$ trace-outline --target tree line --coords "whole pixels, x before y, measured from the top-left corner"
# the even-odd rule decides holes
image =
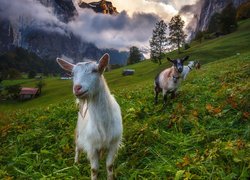
[[[194,40],[198,41],[201,43],[203,39],[211,39],[234,32],[237,28],[238,27],[237,22],[245,19],[250,18],[250,1],[246,1],[248,2],[243,3],[237,8],[236,9],[232,2],[228,3],[228,5],[220,12],[214,13],[211,17],[208,24],[208,28],[204,31],[198,31],[195,36]]]
[[[50,74],[56,74],[61,72],[61,71],[55,61],[56,60],[45,60],[41,58],[34,53],[28,51],[19,47],[2,54],[0,54],[0,79],[14,79],[19,78],[21,77],[21,73],[27,73],[29,78],[34,78],[34,77],[37,73],[41,73],[46,76]]]

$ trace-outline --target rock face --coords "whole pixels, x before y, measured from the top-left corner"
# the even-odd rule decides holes
[[[85,58],[90,59],[99,59],[105,51],[111,54],[111,64],[126,64],[128,56],[128,52],[119,52],[118,50],[110,49],[103,50],[98,48],[93,44],[84,41],[79,37],[71,33],[66,30],[58,28],[58,31],[54,31],[54,30],[53,24],[46,24],[42,27],[37,25],[31,17],[22,17],[22,16],[14,21],[5,19],[2,17],[0,17],[0,54],[15,47],[20,47],[28,50],[35,53],[40,57],[44,59],[53,60],[57,57],[64,56],[68,57],[76,61],[76,62],[81,61]],[[58,18],[60,22],[65,23],[70,22],[76,15],[77,17],[77,12],[72,0],[38,0],[44,7],[49,7]],[[52,25],[53,31],[50,32],[49,29]]]
[[[112,5],[112,2],[104,0],[102,0],[98,2],[87,3],[83,2],[83,1],[79,3],[79,6],[82,8],[88,8],[92,9],[97,13],[109,14],[114,15],[118,14],[117,8]]]
[[[60,20],[64,22],[69,22],[77,13],[76,9],[72,1],[73,0],[38,0],[41,4],[47,7],[51,7],[53,10],[53,11]]]
[[[221,12],[226,6],[231,1],[228,0],[204,0],[201,10],[200,16],[198,17],[197,21],[196,32],[201,31],[203,31],[207,29],[208,27],[209,21],[213,14],[217,12]],[[235,7],[237,7],[241,4],[247,1],[248,0],[232,0],[231,2],[234,4]]]

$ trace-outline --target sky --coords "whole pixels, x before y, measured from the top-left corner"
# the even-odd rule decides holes
[[[128,50],[132,46],[137,46],[144,52],[146,56],[148,55],[149,41],[152,35],[152,31],[156,22],[162,19],[167,23],[175,15],[182,11],[182,17],[186,24],[186,25],[192,22],[193,16],[192,12],[187,10],[188,9],[197,3],[196,0],[110,0],[120,13],[116,16],[99,14],[95,13],[91,10],[87,9],[83,9],[78,6],[78,0],[73,0],[78,12],[78,16],[68,23],[64,23],[58,20],[52,9],[42,6],[37,0],[0,0],[0,18],[6,18],[14,22],[19,20],[20,16],[27,17],[23,19],[28,19],[30,25],[33,25],[48,31],[55,31],[67,35],[67,33],[72,33],[79,36],[82,40],[94,43],[99,48],[112,48],[120,50]],[[84,0],[84,2],[93,2],[93,0]]]

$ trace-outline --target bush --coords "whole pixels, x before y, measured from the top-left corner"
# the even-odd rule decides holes
[[[190,48],[190,45],[187,43],[185,43],[184,46],[184,50],[186,50]]]
[[[18,84],[16,85],[7,86],[6,89],[8,93],[9,97],[14,99],[18,98],[21,88],[22,87]]]
[[[21,77],[21,73],[17,70],[13,68],[10,68],[8,72],[8,78],[11,79],[16,79]]]
[[[39,90],[41,94],[42,90],[42,89],[45,85],[44,81],[40,80],[36,83],[36,86]]]
[[[28,78],[31,79],[35,77],[36,76],[36,72],[32,70],[30,72],[29,70]]]

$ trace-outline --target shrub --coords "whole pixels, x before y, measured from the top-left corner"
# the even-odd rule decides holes
[[[21,73],[17,70],[13,68],[10,68],[8,72],[8,77],[9,79],[13,79],[20,78],[21,77]]]
[[[190,48],[190,45],[187,43],[185,43],[184,46],[184,50],[186,50]]]
[[[30,72],[29,70],[28,77],[30,79],[31,79],[35,77],[36,76],[36,72],[32,70]]]
[[[21,86],[19,84],[15,85],[7,86],[6,89],[8,93],[9,97],[14,99],[18,98],[19,92],[20,94]]]

